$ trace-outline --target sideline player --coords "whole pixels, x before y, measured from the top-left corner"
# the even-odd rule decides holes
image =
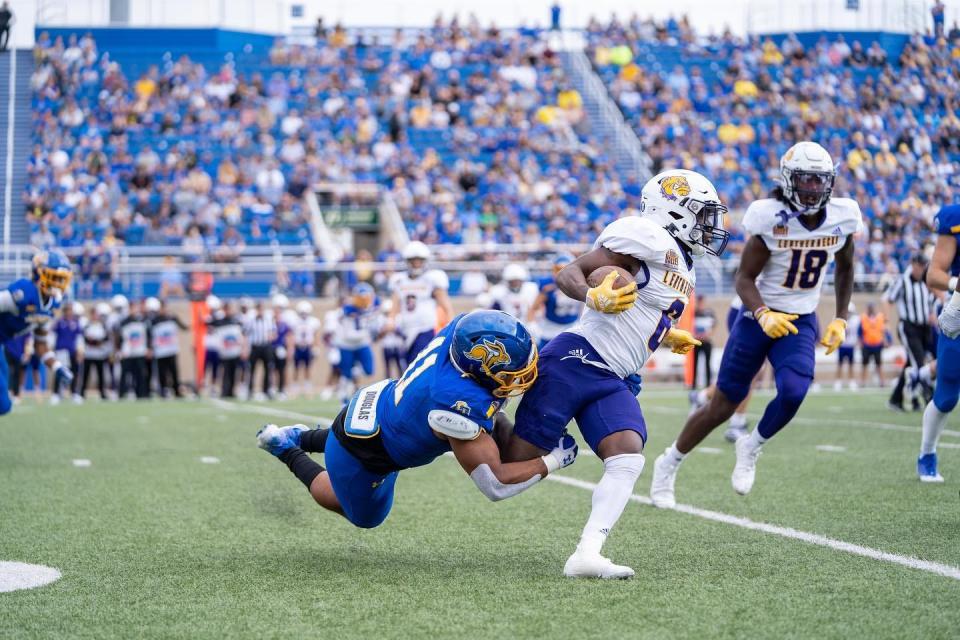
[[[556,282],[557,276],[562,269],[574,260],[573,256],[566,254],[560,254],[554,258],[552,275],[541,282],[539,293],[528,313],[527,319],[535,322],[542,312],[538,325],[539,335],[539,349],[543,348],[547,342],[571,327],[577,321],[584,306],[582,302],[572,299],[560,290]]]
[[[528,270],[522,264],[510,263],[503,269],[501,282],[491,288],[489,295],[492,309],[504,311],[521,321],[526,320],[538,296],[538,287],[530,278]]]
[[[527,391],[536,378],[538,357],[535,342],[522,324],[501,311],[476,311],[457,317],[428,344],[399,380],[385,380],[359,390],[328,429],[307,430],[301,424],[288,427],[266,426],[257,434],[258,444],[286,464],[320,506],[340,514],[359,528],[374,528],[383,522],[392,508],[395,482],[401,470],[425,465],[450,450],[486,498],[496,501],[514,496],[575,459],[578,448],[569,436],[544,456],[513,463],[500,463],[500,452],[491,434],[495,416],[505,398]],[[306,455],[324,452],[326,469]]]
[[[699,342],[689,333],[672,327],[684,311],[695,284],[694,258],[722,254],[730,235],[722,228],[725,209],[711,183],[699,173],[683,170],[667,170],[648,181],[641,191],[641,214],[616,220],[603,230],[591,250],[560,271],[556,284],[567,296],[587,303],[578,324],[551,340],[541,354],[540,375],[517,409],[515,428],[505,452],[510,460],[526,459],[549,450],[574,419],[585,440],[603,461],[604,473],[593,494],[592,509],[577,547],[564,566],[564,574],[569,577],[630,578],[635,573],[630,567],[617,565],[600,554],[602,546],[623,511],[644,466],[643,450],[647,435],[645,421],[629,378],[638,373],[651,354],[663,343],[677,353],[688,353]],[[616,272],[609,273],[599,285],[591,288],[586,279],[597,269],[609,265],[620,267],[634,275],[634,282],[615,290]]]
[[[302,300],[296,304],[297,318],[293,326],[293,342],[294,346],[293,363],[293,384],[296,392],[302,394],[309,394],[312,378],[311,367],[318,343],[321,327],[320,320],[313,315],[313,306],[308,300]]]
[[[756,463],[763,444],[790,422],[802,403],[814,378],[815,353],[819,331],[816,316],[824,275],[835,258],[836,318],[829,323],[821,341],[830,355],[843,343],[854,275],[854,235],[861,227],[861,212],[855,200],[831,197],[836,171],[829,153],[817,143],[804,141],[792,146],[780,161],[781,184],[770,198],[756,201],[747,208],[742,225],[750,233],[736,277],[736,288],[745,306],[727,341],[719,371],[717,387],[708,405],[691,415],[676,441],[655,461],[650,499],[659,507],[675,507],[674,484],[680,462],[715,428],[727,420],[750,391],[752,380],[768,358],[773,368],[777,391],[753,432],[735,441],[736,463],[731,480],[735,492],[746,496],[754,484]]]
[[[918,478],[924,482],[943,482],[943,476],[938,472],[937,447],[939,438],[945,426],[948,414],[954,410],[960,397],[960,293],[957,288],[960,277],[960,204],[942,207],[936,219],[938,238],[926,278],[927,284],[931,289],[948,292],[950,297],[939,317],[940,335],[937,346],[935,393],[923,412],[921,449],[917,464]]]
[[[406,351],[404,355],[406,364],[412,362],[424,347],[433,339],[438,321],[438,306],[447,321],[454,316],[448,292],[449,282],[447,275],[442,270],[425,268],[431,256],[429,248],[420,241],[412,241],[404,249],[402,255],[407,264],[407,271],[394,274],[390,279],[388,289],[392,295],[392,301],[388,329],[395,328],[404,334]]]
[[[338,315],[335,347],[340,351],[340,377],[338,385],[338,396],[343,405],[347,403],[356,390],[361,380],[356,371],[358,365],[366,377],[374,374],[374,359],[373,344],[381,329],[383,324],[378,301],[373,288],[369,283],[361,282],[354,287],[349,303],[344,305],[339,311]]]
[[[29,332],[33,334],[34,352],[55,376],[51,388],[57,389],[72,382],[74,376],[70,369],[58,360],[48,344],[47,335],[56,311],[60,307],[72,277],[71,265],[66,256],[59,250],[38,252],[32,259],[31,278],[17,280],[0,292],[0,344]],[[0,415],[9,413],[12,408],[8,382],[9,372],[5,355],[0,352]]]

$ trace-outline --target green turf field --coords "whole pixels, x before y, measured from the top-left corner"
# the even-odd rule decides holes
[[[0,594],[0,638],[41,637],[129,638],[134,637],[435,638],[703,638],[946,638],[960,635],[960,579],[682,513],[631,503],[605,549],[614,560],[635,567],[637,578],[626,582],[570,581],[560,574],[589,511],[589,490],[549,481],[510,501],[489,504],[451,458],[442,458],[429,467],[401,473],[393,513],[379,530],[359,530],[313,504],[303,487],[278,461],[255,447],[254,432],[264,421],[297,422],[258,414],[257,406],[332,417],[333,404],[298,402],[225,408],[198,401],[18,407],[0,422],[0,559],[48,565],[62,570],[62,580],[38,589]],[[733,452],[718,432],[703,445],[721,451],[693,453],[680,472],[676,495],[681,503],[956,568],[960,562],[960,433],[944,435],[941,456],[945,485],[919,485],[913,470],[919,439],[919,414],[890,414],[880,393],[824,394],[810,396],[797,421],[765,448],[753,494],[739,498],[729,486]],[[653,460],[679,430],[687,407],[682,393],[651,391],[641,397],[651,433],[646,466],[636,493],[646,495]],[[584,456],[562,475],[590,482],[600,478],[598,459]],[[91,467],[74,467],[74,459],[89,459]],[[846,448],[842,451],[818,451],[821,445]],[[218,457],[219,463],[201,463],[202,456]]]

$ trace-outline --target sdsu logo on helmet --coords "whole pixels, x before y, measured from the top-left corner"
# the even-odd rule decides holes
[[[502,364],[506,365],[510,364],[510,358],[507,354],[504,345],[499,341],[490,342],[484,339],[482,342],[475,345],[466,353],[467,357],[482,363],[487,367],[491,369],[498,365]]]

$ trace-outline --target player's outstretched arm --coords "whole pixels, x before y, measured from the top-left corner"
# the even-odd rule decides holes
[[[563,268],[558,274],[556,280],[557,286],[569,297],[584,302],[593,309],[607,313],[618,313],[626,310],[632,305],[636,297],[636,282],[632,283],[617,290],[612,287],[617,275],[608,276],[601,285],[592,289],[587,282],[587,277],[597,269],[604,266],[619,266],[634,275],[640,270],[640,263],[636,258],[615,252],[603,247],[598,247],[581,256]]]
[[[957,253],[957,241],[955,236],[942,234],[938,236],[934,252],[926,276],[926,283],[930,289],[951,292],[957,290],[958,278],[950,275],[950,269]]]
[[[850,300],[852,295],[854,280],[854,247],[853,236],[849,235],[842,249],[836,254],[835,282],[836,312],[835,318],[827,325],[820,343],[827,348],[826,354],[829,355],[836,351],[845,339]]]
[[[569,438],[566,448],[559,446],[547,455],[526,461],[506,463],[500,462],[500,452],[493,438],[485,432],[481,432],[477,437],[471,440],[460,440],[452,437],[448,438],[455,457],[483,494],[491,500],[496,501],[515,496],[538,482],[549,473],[574,463],[577,453],[577,447],[573,439]]]

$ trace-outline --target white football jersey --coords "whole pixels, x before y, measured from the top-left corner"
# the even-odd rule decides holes
[[[594,248],[604,247],[614,252],[631,256],[640,261],[641,267],[635,277],[637,285],[637,301],[629,310],[619,314],[605,314],[586,307],[580,319],[570,331],[584,337],[596,350],[614,372],[623,377],[639,372],[651,354],[660,344],[673,324],[681,317],[695,285],[695,273],[692,263],[673,236],[656,223],[641,216],[632,216],[619,219],[606,227],[594,244]]]
[[[805,314],[814,312],[819,304],[820,294],[825,275],[836,254],[844,245],[848,237],[861,229],[861,213],[857,202],[847,198],[831,198],[826,207],[826,217],[816,229],[808,229],[784,202],[777,199],[764,199],[753,202],[748,208],[743,219],[743,227],[750,234],[761,238],[772,254],[756,281],[756,284],[765,305],[774,310],[788,313]]]
[[[305,317],[298,317],[293,326],[294,344],[298,347],[310,347],[314,345],[316,341],[316,337],[321,327],[321,323],[319,319],[313,316],[307,316]]]
[[[491,301],[491,308],[500,310],[505,312],[522,322],[526,322],[528,313],[539,294],[539,290],[536,284],[532,282],[524,282],[518,291],[513,291],[504,283],[493,286],[489,293]]]
[[[448,277],[442,270],[431,269],[414,278],[405,272],[394,274],[389,281],[389,291],[398,296],[399,304],[397,319],[398,328],[409,340],[426,331],[433,330],[437,324],[437,305],[433,295],[437,289],[446,291],[449,287]]]

